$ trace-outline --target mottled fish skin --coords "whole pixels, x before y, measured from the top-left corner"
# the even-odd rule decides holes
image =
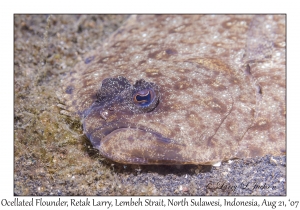
[[[275,155],[285,155],[285,127],[286,123],[285,80],[285,15],[278,15],[144,15],[140,16],[131,16],[123,26],[110,36],[102,46],[88,54],[83,62],[79,63],[70,74],[62,80],[64,86],[61,96],[68,110],[82,119],[84,132],[102,155],[117,162],[128,164],[209,164],[228,159],[261,156],[268,154]],[[152,85],[143,88],[141,93],[148,96],[148,87],[158,95],[157,104],[148,103],[152,106],[151,110],[137,108],[136,112],[131,100],[134,100],[134,86],[140,79]],[[126,83],[126,88],[118,83],[101,84],[106,79],[119,80]],[[105,94],[104,88],[111,88],[113,94]],[[101,94],[111,95],[110,99],[101,98]]]

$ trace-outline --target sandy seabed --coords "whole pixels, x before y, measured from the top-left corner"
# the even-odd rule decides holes
[[[228,161],[218,167],[208,166],[142,166],[118,164],[102,157],[92,147],[88,140],[83,136],[80,121],[60,114],[60,109],[56,106],[59,102],[56,92],[61,85],[59,80],[84,58],[85,53],[96,48],[114,31],[125,21],[128,15],[19,15],[14,15],[14,158],[14,194],[19,195],[286,195],[286,157],[275,157],[267,156],[260,158]]]

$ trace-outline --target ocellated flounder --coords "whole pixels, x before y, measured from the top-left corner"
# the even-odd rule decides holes
[[[70,74],[62,80],[63,89],[60,95],[68,110],[81,118],[84,132],[94,146],[104,156],[117,162],[128,164],[210,164],[227,159],[260,156],[268,154],[280,155],[285,153],[285,47],[285,15],[160,15],[131,16],[124,25],[109,37],[103,45],[88,54],[82,62],[78,64]]]

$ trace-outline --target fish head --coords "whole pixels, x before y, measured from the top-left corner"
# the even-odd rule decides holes
[[[182,146],[171,139],[162,135],[157,129],[151,129],[147,127],[147,117],[151,122],[153,118],[158,119],[161,108],[159,105],[160,94],[159,87],[153,83],[141,79],[136,81],[132,86],[125,77],[119,76],[117,77],[104,79],[101,87],[97,94],[97,98],[90,108],[86,109],[83,113],[83,130],[95,148],[99,149],[101,154],[113,160],[120,162],[140,164],[157,164],[161,163],[168,164],[174,163],[179,156],[179,152]],[[140,122],[145,121],[145,123]]]

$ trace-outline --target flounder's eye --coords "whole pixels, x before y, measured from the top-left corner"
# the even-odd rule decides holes
[[[135,94],[134,95],[133,99],[135,104],[136,104],[142,107],[146,107],[150,105],[153,101],[155,97],[155,94],[153,90],[151,89],[144,89],[139,91]]]

